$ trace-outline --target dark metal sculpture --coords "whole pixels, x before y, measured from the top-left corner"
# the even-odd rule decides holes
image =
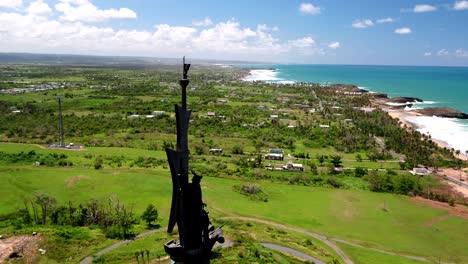
[[[191,64],[186,64],[184,56],[183,63],[183,76],[179,83],[182,89],[182,106],[175,105],[177,128],[177,145],[176,150],[166,149],[166,152],[171,172],[173,185],[173,192],[171,210],[167,232],[171,233],[174,229],[176,223],[177,224],[179,233],[179,241],[172,240],[165,244],[165,250],[174,262],[188,264],[197,263],[209,263],[212,249],[216,242],[224,243],[224,240],[221,228],[214,229],[209,220],[208,213],[204,209],[206,205],[202,200],[202,194],[200,183],[202,177],[191,171],[193,175],[191,183],[189,183],[189,168],[188,129],[191,112],[191,110],[187,110],[186,93],[186,89],[189,83],[187,76]]]

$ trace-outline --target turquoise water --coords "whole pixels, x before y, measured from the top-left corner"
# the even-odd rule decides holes
[[[373,92],[380,92],[385,93],[392,97],[402,96],[417,97],[425,101],[424,103],[415,105],[416,108],[427,107],[450,107],[468,113],[468,67],[429,67],[407,66],[368,66],[346,65],[243,65],[240,67],[247,68],[276,69],[277,70],[253,71],[247,80],[262,80],[270,82],[288,83],[289,82],[338,83],[352,84]],[[418,124],[421,132],[430,134],[435,138],[447,142],[450,146],[463,152],[468,151],[468,120],[449,119],[433,117],[409,117],[408,121]]]
[[[319,83],[340,83],[353,84],[367,89],[374,92],[381,92],[389,94],[391,97],[402,96],[418,97],[426,101],[435,102],[430,106],[448,106],[464,112],[468,112],[468,68],[464,67],[427,67],[405,66],[370,66],[338,65],[249,65],[248,67],[263,68],[267,67],[277,69],[276,77],[282,81],[299,81]]]

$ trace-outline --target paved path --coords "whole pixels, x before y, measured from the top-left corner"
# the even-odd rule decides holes
[[[270,221],[256,218],[233,216],[218,218],[220,220],[237,220],[255,222],[292,231],[307,235],[315,238],[321,241],[327,245],[347,264],[355,264],[333,241],[377,252],[425,262],[432,262],[426,258],[402,254],[364,246],[359,244],[336,238],[329,237],[302,229],[277,223]],[[98,252],[97,253],[82,260],[79,264],[90,264],[93,260],[93,256],[100,256],[121,246],[143,237],[166,230],[166,226],[161,228],[145,232],[138,235],[132,240],[123,240]],[[304,256],[311,257],[300,252],[286,247],[269,243],[260,243],[264,246],[272,249],[291,254],[304,259]],[[225,241],[229,242],[222,246],[223,248],[232,246],[231,242]],[[311,260],[319,264],[323,263],[318,260]]]
[[[219,219],[238,219],[236,220],[255,222],[264,224],[280,228],[293,231],[307,235],[315,238],[321,241],[326,244],[335,251],[338,256],[347,264],[353,264],[353,261],[337,246],[333,243],[325,236],[298,228],[285,225],[265,220],[253,218],[245,217],[225,217]]]
[[[326,264],[326,263],[318,259],[312,257],[299,251],[286,247],[280,245],[269,243],[259,243],[263,246],[274,250],[293,255],[294,256],[304,260],[309,261],[316,264]]]
[[[95,254],[92,256],[87,257],[80,262],[80,264],[88,264],[92,263],[93,259],[93,256],[97,256],[98,257],[121,246],[129,243],[133,241],[152,234],[166,230],[166,227],[161,227],[161,228],[148,231],[140,234],[135,237],[134,239],[130,240],[124,240],[110,246],[101,250]]]

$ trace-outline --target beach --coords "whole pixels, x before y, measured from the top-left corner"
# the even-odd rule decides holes
[[[431,140],[437,144],[442,148],[446,148],[451,149],[455,147],[449,142],[452,142],[456,144],[463,143],[468,139],[466,138],[460,138],[456,135],[456,131],[449,131],[452,136],[452,139],[448,141],[445,140],[446,137],[434,137],[430,131],[438,131],[433,127],[443,126],[437,129],[442,132],[437,134],[439,135],[448,130],[454,129],[453,121],[448,118],[435,117],[425,116],[419,113],[405,109],[401,110],[397,110],[389,108],[386,104],[379,100],[375,100],[376,106],[387,112],[392,118],[397,119],[402,122],[402,126],[406,126],[409,129],[413,129],[419,131],[424,134],[431,135]],[[461,159],[468,161],[468,157],[465,152],[460,152],[460,154],[455,156]],[[425,124],[429,124],[433,122],[429,127],[423,125]],[[468,144],[466,147],[468,148]]]
[[[461,151],[460,158],[467,159],[466,151],[468,151],[468,120],[420,115],[415,110],[431,107],[448,107],[468,112],[466,94],[465,89],[461,88],[468,84],[468,80],[456,81],[451,79],[445,80],[443,76],[449,76],[460,74],[460,69],[440,68],[424,68],[414,67],[413,74],[411,68],[406,68],[375,66],[339,66],[317,65],[260,65],[254,66],[250,65],[246,68],[251,73],[242,79],[248,81],[263,81],[271,83],[289,84],[297,82],[307,82],[325,85],[336,83],[352,84],[371,93],[384,93],[390,97],[407,96],[420,96],[422,101],[406,102],[390,102],[383,100],[376,104],[381,108],[388,112],[392,117],[397,118],[404,124],[426,135],[431,135],[432,140],[441,146]],[[431,74],[431,78],[440,74],[437,79],[429,83],[425,74]],[[433,82],[442,86],[435,85],[431,86]],[[444,87],[443,93],[440,87]]]

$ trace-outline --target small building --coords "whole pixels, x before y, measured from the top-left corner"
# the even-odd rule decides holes
[[[304,171],[303,165],[301,164],[296,163],[292,163],[290,160],[286,165],[285,167],[284,165],[284,169],[290,171]]]
[[[223,150],[224,149],[216,148],[211,148],[213,149],[209,149],[209,153],[212,154],[222,154]]]
[[[283,149],[270,149],[269,152],[272,153],[283,154],[284,153]]]
[[[430,175],[431,171],[425,168],[412,168],[414,169],[409,172],[413,175],[423,176]]]
[[[275,165],[273,168],[273,170],[282,170],[280,171],[284,170],[284,166],[282,165]]]
[[[146,118],[150,119],[154,118],[154,115],[146,115]]]
[[[267,160],[283,160],[284,158],[283,154],[274,153],[271,153],[267,154],[263,157]]]
[[[276,114],[272,115],[270,115],[270,119],[277,119],[280,117]]]
[[[141,115],[135,114],[131,115],[128,117],[131,119],[136,119],[141,117]]]
[[[216,101],[219,103],[226,104],[228,101],[225,99],[220,99]]]
[[[330,126],[328,125],[319,125],[320,128],[330,128]]]
[[[151,114],[156,115],[163,115],[167,113],[164,111],[153,111],[153,113]]]
[[[216,113],[214,112],[207,112],[206,116],[209,117],[216,117]]]

